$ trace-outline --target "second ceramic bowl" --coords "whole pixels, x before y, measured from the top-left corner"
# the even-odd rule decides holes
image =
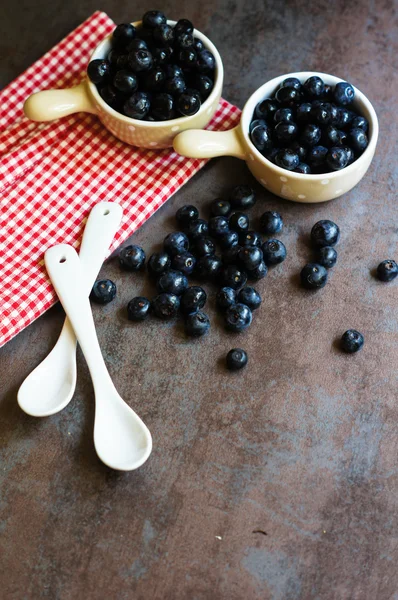
[[[369,145],[361,156],[349,166],[339,171],[314,175],[306,175],[282,169],[267,159],[255,148],[249,137],[249,127],[256,105],[264,99],[273,96],[283,80],[289,77],[296,77],[302,82],[314,75],[321,77],[326,84],[333,85],[343,80],[335,76],[316,72],[299,72],[286,74],[272,79],[256,90],[246,103],[243,109],[240,123],[237,127],[225,132],[198,131],[192,130],[181,133],[174,139],[174,148],[180,155],[197,158],[208,158],[225,155],[232,156],[245,160],[249,169],[258,181],[267,189],[278,196],[298,202],[309,203],[323,202],[339,197],[353,188],[364,176],[373,158],[378,138],[378,120],[373,106],[363,93],[355,88],[354,108],[369,121]]]
[[[155,149],[160,149],[172,146],[174,137],[181,131],[194,128],[204,128],[212,118],[217,109],[222,91],[224,73],[221,57],[213,43],[202,33],[195,29],[194,33],[214,55],[216,64],[213,90],[196,114],[165,121],[149,121],[133,119],[123,115],[112,108],[102,99],[96,87],[88,78],[76,87],[66,89],[48,90],[35,93],[26,100],[24,107],[25,114],[29,119],[40,122],[49,121],[78,112],[87,112],[97,115],[105,127],[114,135],[121,140],[134,146]],[[97,46],[89,61],[105,58],[111,48],[111,34]],[[137,28],[141,26],[141,22],[132,23]],[[175,25],[175,21],[168,20],[168,25]]]

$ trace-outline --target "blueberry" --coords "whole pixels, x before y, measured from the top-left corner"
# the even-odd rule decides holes
[[[389,282],[396,278],[398,274],[398,264],[393,260],[385,260],[379,264],[377,268],[377,275],[378,279],[384,282]]]
[[[355,330],[351,329],[346,331],[343,335],[341,339],[341,345],[343,350],[348,353],[354,353],[360,350],[364,343],[364,339],[363,335],[359,332]]]
[[[313,227],[311,231],[311,239],[313,246],[318,248],[326,246],[333,246],[339,241],[340,235],[340,230],[338,226],[333,222],[329,220],[321,220],[316,223]]]
[[[298,132],[298,128],[296,124],[292,122],[280,122],[276,124],[274,131],[275,136],[279,143],[289,143],[293,141],[297,136]]]
[[[300,274],[302,284],[305,288],[314,290],[322,288],[326,285],[327,281],[327,270],[323,266],[316,263],[310,263],[305,265]]]
[[[267,211],[261,215],[260,220],[260,231],[267,235],[272,235],[281,232],[283,227],[283,220],[280,214],[274,211]]]
[[[273,119],[274,114],[279,107],[277,102],[273,99],[269,98],[262,101],[256,106],[254,115],[258,119],[264,119],[269,122]]]
[[[188,252],[184,254],[179,254],[175,255],[172,259],[172,268],[178,271],[180,271],[185,275],[191,275],[194,269],[196,262],[196,258],[192,254]]]
[[[163,292],[173,294],[179,296],[187,289],[188,285],[188,280],[186,276],[180,271],[170,269],[162,274],[157,281],[157,287],[159,292]]]
[[[249,218],[245,213],[238,211],[235,212],[229,217],[229,227],[239,233],[247,231],[249,228]]]
[[[340,82],[335,86],[334,93],[334,98],[337,104],[342,106],[346,106],[352,104],[355,96],[355,91],[352,85],[346,82]]]
[[[116,89],[121,92],[125,94],[131,94],[136,91],[137,87],[138,87],[138,83],[136,75],[132,72],[127,70],[118,70],[113,80],[113,84]]]
[[[136,73],[148,71],[153,67],[153,58],[151,52],[148,50],[142,49],[134,50],[128,54],[128,63],[131,69]]]
[[[207,49],[204,49],[197,53],[197,58],[196,69],[201,73],[206,74],[213,71],[215,68],[215,59],[213,54]]]
[[[191,286],[186,289],[181,298],[180,307],[181,305],[181,310],[184,314],[188,314],[196,312],[202,308],[205,304],[207,300],[207,295],[205,291],[202,287],[196,286]]]
[[[209,331],[210,327],[210,321],[208,315],[202,311],[197,311],[197,312],[189,314],[186,316],[184,325],[185,333],[190,336],[195,337],[199,337],[205,334]]]
[[[143,27],[149,29],[153,29],[163,24],[166,24],[167,20],[163,12],[156,10],[150,10],[145,13],[143,17],[142,22]]]
[[[174,28],[176,36],[180,35],[184,33],[191,34],[194,32],[194,27],[192,23],[192,22],[187,19],[179,19],[174,27]]]
[[[182,227],[186,227],[192,222],[198,219],[199,215],[198,208],[193,205],[184,205],[177,210],[176,215],[176,220],[178,224]]]
[[[221,259],[214,255],[206,255],[198,259],[195,270],[195,274],[199,279],[206,280],[215,281],[217,278],[221,269],[222,265]]]
[[[240,264],[244,270],[251,271],[255,269],[260,263],[263,259],[263,254],[261,249],[257,246],[245,246],[240,249],[238,253],[238,260]]]
[[[210,211],[213,217],[214,216],[221,216],[225,217],[228,216],[231,210],[231,206],[229,202],[219,199],[215,199],[210,205]]]
[[[351,124],[355,115],[354,114],[353,112],[347,109],[342,108],[338,108],[337,116],[336,120],[331,123],[334,124],[339,128],[345,128]]]
[[[164,240],[164,250],[172,257],[178,254],[183,254],[188,251],[189,245],[189,241],[186,235],[182,232],[175,232],[168,234]]]
[[[148,317],[151,305],[149,300],[146,297],[138,296],[129,301],[127,308],[127,315],[129,320],[134,321],[142,321]]]
[[[233,288],[229,287],[223,287],[217,292],[216,299],[216,303],[217,307],[222,311],[224,311],[228,308],[236,303],[236,292]]]
[[[305,163],[300,162],[299,164],[294,171],[295,172],[303,174],[311,174],[311,169],[309,165]]]
[[[331,100],[333,90],[331,85],[325,84],[324,87],[324,92],[323,97],[326,99]]]
[[[175,36],[175,47],[183,49],[190,48],[194,46],[194,36],[190,33],[185,33],[182,33]]]
[[[225,312],[225,321],[226,327],[232,331],[236,332],[240,332],[244,330],[249,327],[252,321],[252,313],[249,307],[241,303],[237,303],[229,307]]]
[[[172,46],[174,42],[174,28],[166,23],[162,23],[153,29],[153,39],[156,46],[161,47],[165,47]]]
[[[292,87],[280,87],[277,91],[275,95],[276,100],[283,106],[290,107],[297,103],[300,99],[301,96],[299,91]]]
[[[227,218],[222,216],[218,216],[214,217],[211,217],[208,222],[210,235],[216,238],[220,237],[229,230],[229,223]]]
[[[298,155],[300,162],[304,161],[306,157],[307,153],[307,148],[302,145],[298,141],[294,141],[291,145],[290,143],[289,149],[291,150]]]
[[[194,48],[197,53],[201,51],[205,48],[203,42],[199,38],[195,37],[194,38]]]
[[[244,349],[238,348],[234,348],[229,351],[226,357],[226,363],[228,370],[235,371],[239,370],[245,367],[248,361],[248,356]]]
[[[340,108],[333,104],[329,104],[330,116],[330,124],[336,126],[338,126],[340,121],[340,114],[341,108]]]
[[[241,288],[245,285],[247,281],[247,277],[246,273],[234,265],[228,265],[222,270],[221,277],[223,286],[233,288],[231,289],[237,290]]]
[[[284,80],[281,85],[283,87],[290,87],[300,91],[302,87],[302,85],[299,79],[294,77],[289,77]]]
[[[119,102],[119,95],[117,91],[112,86],[108,85],[106,85],[99,90],[99,92],[104,101],[109,105],[113,107],[115,107]]]
[[[202,236],[195,239],[192,251],[197,258],[201,258],[203,256],[210,255],[214,255],[216,247],[214,241],[210,237]]]
[[[319,98],[324,95],[324,82],[320,77],[316,76],[312,76],[306,80],[303,86],[305,92],[309,98],[314,99]]]
[[[326,146],[343,146],[347,139],[347,134],[343,131],[339,130],[332,125],[330,125],[325,129],[323,130],[322,135],[322,139]]]
[[[165,93],[157,93],[153,94],[151,106],[151,113],[156,121],[164,121],[169,120],[174,118],[175,114],[173,97],[169,94]]]
[[[148,95],[144,92],[136,92],[128,98],[124,104],[123,109],[125,115],[131,118],[140,120],[144,119],[147,115],[150,109],[150,100]]]
[[[337,252],[333,247],[329,246],[323,246],[325,247],[318,248],[315,255],[316,262],[321,265],[328,269],[333,267],[336,263],[337,259]]]
[[[311,103],[302,103],[297,107],[296,114],[296,118],[298,123],[309,122],[311,115],[312,107]]]
[[[291,171],[295,169],[298,165],[300,161],[299,156],[293,150],[286,148],[288,149],[283,149],[278,151],[275,156],[275,161],[276,165],[284,169]]]
[[[186,232],[188,236],[192,241],[199,237],[206,236],[208,233],[208,222],[202,219],[198,219],[195,221],[190,222],[187,228],[186,227]]]
[[[178,61],[181,66],[189,69],[195,67],[197,60],[197,55],[196,51],[192,48],[187,48],[185,49],[181,49],[178,53]]]
[[[88,66],[87,71],[88,76],[93,83],[98,84],[103,82],[107,80],[109,76],[111,71],[109,61],[100,59],[95,59],[90,62]]]
[[[224,233],[218,238],[218,242],[221,248],[223,249],[227,249],[232,247],[238,245],[239,240],[239,236],[237,232],[232,230],[229,230]]]
[[[201,106],[201,99],[199,93],[196,91],[191,89],[187,89],[179,95],[177,102],[177,107],[180,113],[185,116],[190,116],[198,112]]]
[[[354,117],[351,122],[351,126],[354,128],[360,128],[367,132],[368,130],[369,125],[367,120],[365,117],[361,116],[357,115],[359,116]]]
[[[268,272],[268,269],[263,259],[256,268],[252,270],[247,272],[248,278],[252,281],[258,281],[266,276]]]
[[[275,239],[271,239],[263,243],[262,248],[264,261],[267,266],[275,265],[279,264],[285,260],[287,253],[285,245],[279,240]]]
[[[119,262],[120,266],[126,270],[133,271],[137,271],[143,268],[145,262],[146,256],[144,251],[141,246],[135,245],[128,245],[120,250],[119,255]]]
[[[117,65],[117,60],[118,62],[119,57],[125,55],[122,50],[114,49],[112,49],[108,54],[106,59],[112,66]]]
[[[311,120],[316,124],[320,126],[325,126],[329,124],[332,118],[330,107],[329,103],[323,103],[321,106],[317,106],[312,108],[311,115]]]
[[[253,144],[259,152],[263,152],[268,150],[272,148],[272,143],[271,132],[267,124],[260,124],[253,128],[250,134],[250,138]]]
[[[294,114],[291,108],[279,108],[274,114],[274,120],[276,123],[284,121],[285,122],[293,122],[294,120]]]
[[[166,79],[172,79],[176,77],[183,77],[183,72],[180,66],[179,66],[175,64],[169,64],[164,67],[165,71]]]
[[[161,90],[165,82],[165,73],[160,67],[156,67],[151,70],[143,74],[140,81],[146,91],[155,92]],[[167,92],[170,91],[166,89]]]
[[[148,261],[147,268],[150,275],[157,277],[166,271],[170,269],[171,265],[171,259],[169,255],[165,252],[158,252],[160,253],[155,253],[151,255]]]
[[[241,289],[238,294],[238,302],[243,304],[249,307],[252,311],[256,309],[261,305],[262,299],[260,294],[251,286],[248,286]]]
[[[127,45],[135,38],[136,32],[136,28],[132,24],[128,23],[124,23],[118,25],[114,30],[112,36],[112,45],[115,47],[122,47]]]
[[[115,298],[116,294],[116,286],[114,282],[108,279],[104,280],[97,280],[94,284],[92,290],[90,294],[90,299],[95,302],[99,304],[106,304],[110,302]]]
[[[259,233],[250,230],[242,233],[239,236],[239,242],[240,246],[244,247],[245,246],[256,246],[260,247],[262,243],[262,239]]]
[[[343,148],[345,151],[347,155],[347,161],[348,159],[347,166],[351,164],[355,160],[355,156],[353,150],[348,146],[344,146]]]
[[[300,135],[299,139],[301,144],[305,146],[315,146],[320,141],[321,137],[321,130],[318,126],[314,124],[308,123],[303,128]]]
[[[368,140],[367,136],[365,132],[362,128],[353,128],[349,131],[348,138],[348,142],[350,146],[356,154],[360,154],[367,148],[368,144]]]
[[[171,57],[173,53],[173,52],[172,48],[168,47],[164,48],[152,48],[151,53],[152,53],[153,61],[154,65],[158,67],[163,67],[167,64]]]
[[[307,155],[307,160],[311,167],[319,167],[324,165],[328,151],[328,149],[322,145],[318,145],[310,148]]]
[[[202,102],[206,100],[210,94],[214,86],[213,80],[209,76],[202,74],[198,74],[194,80],[193,87],[199,92]]]
[[[329,150],[326,158],[326,162],[328,167],[333,171],[341,170],[347,166],[348,162],[348,158],[344,148],[334,147]]]
[[[148,48],[147,44],[144,40],[139,38],[134,38],[128,45],[126,49],[128,53],[133,51],[140,50],[147,50]]]
[[[222,261],[224,265],[236,265],[238,259],[237,257],[240,247],[239,245],[235,245],[230,248],[222,253]]]
[[[176,316],[178,312],[180,304],[180,298],[176,295],[169,293],[161,293],[155,297],[152,303],[152,307],[155,315],[159,318],[164,320],[168,320]]]

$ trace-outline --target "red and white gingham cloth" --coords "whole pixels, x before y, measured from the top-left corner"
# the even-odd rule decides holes
[[[46,249],[58,243],[68,243],[78,248],[86,219],[92,207],[99,201],[117,201],[124,209],[123,221],[112,245],[112,251],[138,228],[173,194],[205,164],[204,160],[182,158],[171,150],[157,151],[137,149],[116,140],[94,116],[80,113],[51,123],[35,123],[24,118],[22,110],[23,102],[31,93],[44,89],[74,85],[82,79],[90,54],[101,40],[114,29],[115,24],[104,12],[97,12],[28,69],[0,93],[0,199],[1,205],[0,242],[0,347],[42,314],[56,302],[56,296],[45,270],[43,258]],[[222,99],[219,108],[208,128],[227,130],[238,122],[240,110]]]

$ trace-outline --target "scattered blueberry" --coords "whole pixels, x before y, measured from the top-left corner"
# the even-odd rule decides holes
[[[239,242],[240,246],[258,246],[260,247],[262,243],[262,239],[260,234],[255,231],[254,231],[248,230],[250,231],[242,232],[239,236]]]
[[[169,293],[161,293],[155,297],[152,303],[152,307],[155,315],[159,318],[164,320],[168,320],[176,316],[178,312],[180,304],[180,298],[176,295]]]
[[[233,305],[226,309],[224,317],[226,326],[229,330],[236,332],[240,332],[244,330],[249,327],[252,321],[252,312],[249,307],[240,303],[238,303]]]
[[[196,237],[193,246],[191,250],[196,257],[200,258],[207,255],[214,255],[216,248],[215,242],[209,237],[206,236]]]
[[[229,214],[231,210],[231,206],[229,202],[220,199],[216,199],[211,203],[210,207],[210,211],[213,217],[214,216],[220,216],[227,217]]]
[[[216,305],[220,310],[224,311],[228,308],[236,303],[236,292],[234,288],[228,287],[222,287],[218,292],[216,296]]]
[[[244,270],[251,271],[255,269],[260,263],[263,259],[263,254],[261,249],[257,246],[246,246],[239,249],[238,258],[239,263],[243,268]]]
[[[339,240],[340,234],[340,230],[338,226],[333,222],[329,220],[321,220],[314,225],[311,231],[311,241],[315,247],[334,246]]]
[[[95,302],[99,304],[106,304],[110,302],[115,298],[116,294],[116,286],[114,282],[108,279],[104,280],[97,280],[94,285],[90,294],[90,299]]]
[[[197,260],[195,271],[195,276],[203,280],[207,280],[214,281],[218,277],[220,270],[222,266],[222,262],[220,258],[214,255],[206,255]]]
[[[274,211],[267,211],[261,215],[260,220],[260,228],[261,232],[267,235],[272,235],[281,232],[283,227],[283,220],[280,214]]]
[[[226,357],[226,363],[228,370],[232,371],[236,371],[242,369],[247,365],[248,361],[248,356],[245,350],[238,348],[234,348],[229,351]]]
[[[270,239],[262,244],[262,249],[264,261],[267,266],[271,266],[279,264],[285,260],[287,253],[285,245],[279,240],[275,239]]]
[[[364,338],[362,334],[356,330],[351,329],[346,331],[343,335],[341,339],[341,345],[343,350],[348,353],[355,353],[361,349],[364,343]]]
[[[195,206],[191,205],[185,205],[177,210],[176,215],[176,220],[178,224],[182,227],[186,227],[193,221],[197,220],[199,217],[199,211]]]
[[[232,230],[229,230],[224,233],[218,238],[218,242],[220,246],[223,250],[225,250],[234,246],[238,245],[239,241],[239,236],[237,232]]]
[[[217,238],[222,236],[224,234],[229,231],[229,223],[227,218],[222,216],[218,216],[214,217],[211,217],[208,222],[209,230],[210,235]]]
[[[261,305],[262,299],[260,294],[252,286],[248,286],[241,289],[238,294],[238,302],[243,304],[249,307],[252,311],[256,309]]]
[[[247,277],[246,273],[234,265],[227,265],[222,271],[221,276],[222,282],[225,287],[229,287],[235,290],[239,290],[245,285],[247,281]]]
[[[237,211],[232,213],[229,219],[229,227],[235,231],[239,233],[246,232],[249,228],[249,218],[246,214],[242,212]]]
[[[134,245],[128,245],[120,250],[119,257],[119,262],[120,266],[126,270],[133,271],[137,271],[143,268],[146,258],[145,252],[140,246]]]
[[[389,282],[396,278],[398,274],[398,264],[393,260],[385,260],[379,264],[377,268],[377,275],[378,279],[384,282]]]
[[[187,236],[182,232],[175,232],[168,234],[164,240],[164,249],[171,257],[179,254],[183,254],[188,251],[189,245],[189,241]]]
[[[236,264],[238,260],[237,256],[240,249],[240,245],[235,245],[230,248],[226,250],[222,253],[222,261],[224,265],[236,265]]]
[[[184,314],[188,314],[196,312],[202,308],[205,304],[207,300],[207,295],[205,291],[202,287],[198,286],[192,286],[188,287],[182,295],[180,303],[181,310]]]
[[[310,263],[305,265],[301,272],[301,280],[303,287],[309,289],[314,290],[322,288],[326,285],[327,281],[327,270],[321,265],[314,263]]]
[[[186,276],[180,271],[170,269],[161,275],[157,281],[157,287],[159,292],[164,292],[172,294],[179,296],[187,289],[188,285],[188,280]]]
[[[250,186],[246,185],[239,185],[234,187],[231,191],[229,199],[232,207],[236,209],[246,210],[254,206],[256,202],[256,197],[254,191]]]
[[[151,255],[148,261],[147,265],[148,271],[152,276],[157,277],[166,271],[170,269],[171,265],[171,259],[169,255],[165,252],[158,252],[160,253],[155,253]]]
[[[188,253],[175,255],[172,259],[172,268],[178,271],[181,271],[185,275],[189,275],[193,273],[196,263],[196,259],[191,253],[187,252]]]
[[[151,305],[150,301],[146,297],[138,296],[129,301],[127,308],[127,315],[129,320],[134,321],[142,321],[148,317]]]
[[[263,259],[256,268],[252,270],[247,272],[248,278],[252,281],[258,281],[266,276],[268,272],[268,269]]]
[[[208,235],[209,230],[207,221],[201,219],[197,219],[197,220],[190,222],[186,230],[187,236],[188,234],[189,239],[194,240],[200,237]]]
[[[321,265],[328,269],[334,267],[337,261],[337,252],[333,247],[329,246],[324,246],[317,249],[315,256],[317,264]]]
[[[210,327],[210,322],[209,318],[206,313],[202,311],[198,311],[187,315],[185,319],[185,331],[187,335],[194,337],[199,337],[205,334],[209,331]]]

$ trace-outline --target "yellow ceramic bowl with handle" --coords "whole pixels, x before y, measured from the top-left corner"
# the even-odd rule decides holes
[[[362,178],[368,169],[375,152],[379,130],[377,117],[374,108],[365,95],[355,88],[354,109],[369,121],[369,145],[361,156],[349,166],[341,170],[323,174],[309,175],[297,173],[280,168],[262,155],[251,142],[249,135],[249,128],[256,105],[262,100],[273,96],[283,80],[289,77],[296,77],[302,82],[315,75],[321,77],[325,83],[332,86],[343,80],[331,75],[314,72],[298,72],[276,77],[257,89],[244,106],[239,126],[225,132],[197,131],[193,130],[181,133],[174,139],[174,149],[180,154],[187,157],[208,158],[225,155],[232,156],[245,160],[249,169],[257,180],[267,189],[278,196],[298,202],[309,203],[323,202],[339,197],[353,188]]]
[[[26,100],[24,107],[25,115],[30,119],[41,122],[49,121],[78,112],[87,112],[97,115],[106,128],[119,139],[134,146],[153,149],[171,147],[175,136],[180,132],[189,129],[196,128],[203,129],[209,122],[215,113],[221,97],[224,73],[221,57],[213,43],[202,33],[195,30],[194,35],[201,40],[206,48],[212,52],[215,58],[216,65],[213,90],[196,114],[165,121],[145,121],[130,118],[121,114],[108,105],[101,97],[95,85],[88,78],[76,87],[66,89],[48,90],[35,93]],[[89,61],[105,58],[111,48],[111,34],[97,46]],[[132,23],[138,29],[141,25],[141,21]],[[175,25],[175,21],[168,20],[168,25]]]

